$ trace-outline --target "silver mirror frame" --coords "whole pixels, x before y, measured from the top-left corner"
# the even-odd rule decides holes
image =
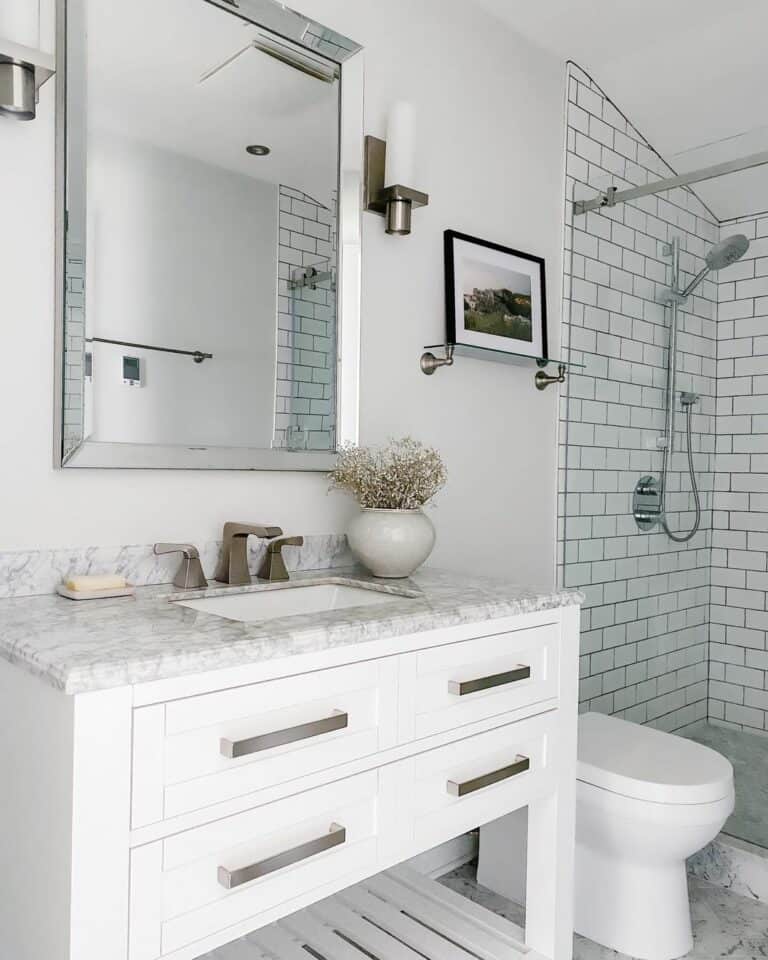
[[[204,0],[228,13],[235,14],[338,65],[341,75],[341,94],[339,172],[337,343],[337,445],[359,441],[359,400],[362,243],[363,144],[363,102],[364,72],[362,47],[347,38],[273,0]],[[67,173],[70,162],[67,117],[68,104],[67,21],[69,0],[57,0],[56,185],[56,293],[54,343],[54,415],[53,456],[55,468],[187,469],[212,470],[328,471],[336,464],[336,453],[235,447],[107,443],[84,440],[69,456],[64,456],[64,410],[66,278]]]

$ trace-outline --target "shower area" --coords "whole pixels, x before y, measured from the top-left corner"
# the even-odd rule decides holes
[[[562,585],[580,588],[586,597],[582,623],[580,697],[582,709],[608,713],[694,738],[726,755],[735,767],[737,805],[724,833],[768,851],[768,389],[768,212],[721,222],[696,193],[696,186],[675,182],[676,174],[589,76],[573,64],[569,68],[563,347],[571,366],[560,407],[559,575]],[[670,180],[663,188],[648,190],[647,185]]]
[[[327,205],[295,188],[281,185],[279,189],[279,227],[277,241],[278,290],[275,428],[272,446],[295,450],[333,450],[336,445],[337,290],[337,218],[338,194],[336,189],[330,190]]]

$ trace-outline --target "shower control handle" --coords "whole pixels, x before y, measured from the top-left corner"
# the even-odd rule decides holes
[[[645,532],[650,531],[663,519],[662,488],[658,478],[649,475],[640,478],[635,487],[633,499],[633,516],[639,528]]]

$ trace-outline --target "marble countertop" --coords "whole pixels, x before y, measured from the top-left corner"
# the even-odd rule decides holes
[[[429,569],[421,570],[408,580],[380,581],[359,570],[335,569],[294,574],[289,584],[338,583],[379,588],[403,596],[401,601],[247,623],[231,620],[169,602],[175,600],[274,589],[275,585],[258,584],[245,588],[217,586],[207,591],[179,593],[170,585],[140,587],[132,598],[74,601],[53,595],[0,600],[0,657],[70,694],[176,677],[410,634],[418,632],[578,604],[584,599],[578,591],[528,588],[502,581],[467,577]]]

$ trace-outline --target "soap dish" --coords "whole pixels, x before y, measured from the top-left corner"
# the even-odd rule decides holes
[[[63,584],[59,584],[56,589],[58,594],[63,597],[76,601],[101,599],[121,597],[129,597],[135,595],[135,587],[130,585],[123,588],[102,590],[84,591],[74,591],[69,589]]]

